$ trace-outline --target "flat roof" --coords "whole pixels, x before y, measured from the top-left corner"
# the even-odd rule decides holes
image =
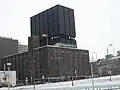
[[[59,48],[68,49],[81,50],[88,51],[90,50],[81,49],[69,47],[63,47],[52,45],[46,45],[44,46],[35,48],[32,50],[36,50],[42,48],[48,47]]]
[[[80,49],[76,48],[67,47],[63,47],[51,45],[46,45],[44,46],[39,47],[32,49],[34,50],[41,49],[39,48],[51,47],[55,48],[68,49],[78,50],[89,51],[89,50]],[[20,54],[29,52],[27,51],[25,52],[21,52],[9,55],[5,56],[1,58],[0,59],[6,58],[9,57]]]

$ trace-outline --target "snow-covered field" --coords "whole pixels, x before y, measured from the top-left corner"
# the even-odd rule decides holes
[[[73,81],[74,85],[73,87],[72,85],[72,81],[65,82],[53,83],[49,83],[45,84],[35,85],[35,90],[88,90],[89,87],[89,90],[92,90],[92,80],[90,79],[85,79],[83,80],[79,80]],[[112,81],[108,80],[111,78],[109,76],[107,77],[94,78],[94,84],[95,90],[99,90],[99,88],[102,90],[107,90],[105,89],[110,90],[112,87],[112,90],[114,89],[115,90],[120,90],[120,75],[115,75],[117,76],[112,76]],[[10,88],[10,90],[34,90],[33,85],[29,86],[22,86],[20,87]],[[1,88],[0,90],[8,90],[8,88]]]

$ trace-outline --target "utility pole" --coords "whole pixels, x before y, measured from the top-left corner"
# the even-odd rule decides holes
[[[93,62],[90,63],[91,67],[91,71],[92,81],[92,86],[93,88],[92,89],[94,90],[94,79],[93,68]]]
[[[32,82],[34,86],[34,90],[35,90],[35,54],[34,56],[35,52],[34,54],[35,50],[34,52],[34,46],[33,44],[32,55]]]
[[[8,69],[8,90],[10,90],[10,69],[11,63],[7,63]]]
[[[33,60],[33,66],[32,64],[33,68],[32,66],[33,70],[33,80],[34,90],[35,90],[35,60]]]
[[[107,59],[109,59],[108,54],[109,47],[113,45],[111,44],[110,44],[107,49]],[[109,71],[108,71],[110,78],[109,80],[111,81],[111,67]],[[110,62],[110,61],[109,60],[109,62]],[[109,63],[109,65],[110,65],[110,64]]]
[[[93,52],[92,51],[91,56],[90,60],[91,58],[90,64],[91,68],[91,72],[92,84],[92,90],[95,90],[94,85],[94,76],[93,63],[95,62],[95,58],[94,58],[93,54],[96,54],[96,60],[97,58],[97,53]]]

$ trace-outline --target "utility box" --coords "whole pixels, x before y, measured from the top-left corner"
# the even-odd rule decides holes
[[[10,72],[7,71],[3,72],[5,71],[0,71],[0,83],[2,83],[6,82],[6,84],[8,84],[8,80],[9,80],[9,84],[11,84],[13,86],[17,85],[16,84],[16,71],[8,71]],[[9,77],[9,78],[8,79],[8,77]]]
[[[117,56],[120,56],[120,51],[117,51]]]

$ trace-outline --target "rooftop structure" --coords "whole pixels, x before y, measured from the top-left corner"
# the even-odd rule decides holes
[[[45,45],[47,44],[47,40],[48,40],[48,44],[50,45],[59,44],[59,43],[65,45],[65,44],[68,45],[66,44],[70,45],[68,47],[72,46],[77,47],[76,41],[75,38],[76,36],[75,27],[74,10],[60,5],[57,5],[44,11],[38,14],[33,16],[32,18],[31,16],[31,36],[40,36],[40,46]],[[44,37],[43,35],[44,33]]]

